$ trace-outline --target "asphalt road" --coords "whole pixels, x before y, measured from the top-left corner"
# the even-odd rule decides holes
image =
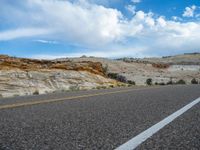
[[[161,87],[140,89],[134,88],[122,88],[106,90],[99,90],[59,93],[47,95],[19,97],[15,98],[0,99],[0,150],[57,150],[79,150],[86,149],[90,150],[97,149],[114,149],[123,144],[129,140],[173,113],[199,97],[200,97],[200,85],[191,85],[189,86],[165,86]],[[199,103],[192,108],[155,134],[153,136],[137,147],[137,149],[177,149],[200,150],[200,105]]]

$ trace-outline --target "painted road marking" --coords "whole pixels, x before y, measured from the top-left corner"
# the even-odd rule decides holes
[[[98,96],[107,95],[120,93],[124,93],[134,91],[140,90],[151,89],[156,89],[161,87],[154,87],[152,88],[144,88],[132,89],[122,90],[110,92],[99,93],[95,94],[90,94],[78,96],[68,97],[57,99],[44,100],[34,101],[29,102],[17,103],[2,105],[0,105],[0,110],[4,109],[8,109],[20,107],[35,105],[49,103],[57,102],[61,101],[70,100],[81,98],[85,98]]]
[[[180,116],[188,110],[199,103],[200,102],[200,98],[197,99],[185,106],[169,116],[164,119],[151,127],[141,133],[130,140],[124,144],[120,146],[117,148],[115,149],[118,150],[132,150],[139,146],[141,144],[149,138],[154,134],[170,123],[178,117]]]

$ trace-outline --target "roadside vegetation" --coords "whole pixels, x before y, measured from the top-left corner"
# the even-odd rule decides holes
[[[33,95],[39,95],[39,91],[37,90],[36,89],[33,93]]]
[[[108,73],[107,76],[112,79],[116,80],[123,83],[129,84],[131,87],[131,85],[135,85],[136,84],[135,81],[130,80],[126,80],[128,79],[124,76],[117,73]]]
[[[191,84],[198,84],[198,82],[194,77],[191,81]],[[200,83],[200,82],[199,81],[199,83]]]
[[[152,85],[152,80],[153,79],[149,78],[146,80],[146,84],[150,86]]]
[[[182,79],[181,79],[177,81],[176,84],[186,84],[186,82]]]
[[[162,85],[160,86],[169,85],[182,85],[186,84],[186,81],[182,79],[179,80],[175,82],[171,80],[166,83],[164,82],[158,82],[160,83],[156,82],[154,84],[155,85]],[[151,78],[148,78],[146,81],[146,85],[150,85],[148,86],[153,85],[153,81]],[[191,84],[198,84],[198,81],[196,79],[192,79],[191,82]]]

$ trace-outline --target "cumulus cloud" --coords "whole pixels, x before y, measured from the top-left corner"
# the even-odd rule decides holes
[[[184,12],[182,16],[185,17],[193,17],[194,15],[194,11],[195,11],[197,7],[194,5],[190,7],[186,7]]]
[[[109,8],[89,2],[85,0],[70,1],[58,0],[27,0],[23,5],[23,9],[18,9],[11,5],[8,10],[13,9],[9,15],[14,17],[8,17],[6,21],[16,22],[17,26],[17,29],[13,29],[6,31],[0,31],[0,40],[10,40],[25,37],[36,37],[36,39],[44,39],[42,42],[46,41],[46,38],[51,41],[57,41],[66,42],[71,44],[83,46],[90,50],[90,55],[101,55],[99,56],[109,55],[114,57],[123,53],[127,55],[136,54],[139,52],[140,54],[165,51],[186,50],[191,51],[200,46],[199,42],[200,38],[200,22],[182,22],[176,19],[169,20],[162,16],[155,15],[151,12],[145,12],[141,10],[137,11],[134,7],[130,8],[133,13],[132,18],[127,18],[118,10],[113,8]],[[191,12],[184,15],[185,16],[192,16]],[[122,52],[116,51],[116,47],[120,48]],[[189,8],[195,10],[195,7]],[[15,15],[11,13],[15,11]]]

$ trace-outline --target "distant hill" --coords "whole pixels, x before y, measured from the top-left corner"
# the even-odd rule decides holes
[[[126,62],[133,62],[150,63],[163,63],[171,65],[200,65],[200,53],[184,53],[186,54],[171,56],[158,57],[150,58],[144,58],[140,59],[134,58],[123,58],[117,60],[122,60]]]

